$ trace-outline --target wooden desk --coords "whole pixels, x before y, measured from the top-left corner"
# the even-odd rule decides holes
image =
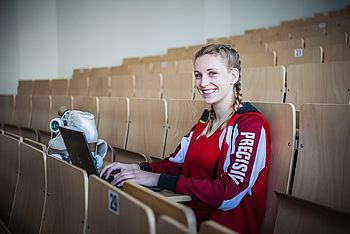
[[[162,190],[158,192],[156,192],[164,196],[168,199],[175,202],[186,202],[191,201],[191,197],[187,195],[179,194],[177,194],[169,190],[163,189],[165,190]]]

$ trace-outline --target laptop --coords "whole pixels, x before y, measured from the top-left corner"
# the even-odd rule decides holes
[[[95,165],[91,156],[91,152],[86,139],[84,132],[78,131],[63,127],[59,127],[61,134],[69,155],[73,165],[77,166],[87,171],[88,176],[92,174],[99,176],[98,170],[96,169]],[[160,191],[163,189],[159,187],[150,187],[144,186],[154,191]],[[112,176],[104,180],[110,182],[114,179]]]
[[[68,129],[70,128],[59,127],[63,140],[73,165],[77,166],[85,170],[86,170],[87,174],[89,175],[93,174],[99,176],[99,174],[94,164],[93,160],[91,156],[91,152],[86,139],[84,132],[81,132],[76,130]]]

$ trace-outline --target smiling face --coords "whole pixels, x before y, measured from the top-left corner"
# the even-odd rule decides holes
[[[199,57],[195,60],[194,66],[195,84],[197,89],[204,99],[206,103],[213,105],[232,105],[234,99],[233,86],[237,81],[239,76],[239,71],[235,68],[231,69],[227,69],[227,66],[222,57],[218,54],[214,55],[210,54],[206,54]]]

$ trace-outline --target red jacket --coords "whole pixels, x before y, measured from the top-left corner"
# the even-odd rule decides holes
[[[207,219],[213,220],[241,233],[258,233],[265,213],[267,186],[267,178],[270,159],[270,133],[267,121],[250,103],[246,103],[231,118],[228,122],[227,127],[224,128],[215,144],[209,143],[214,147],[218,147],[218,155],[212,166],[212,171],[208,172],[192,163],[188,157],[197,137],[201,133],[208,123],[208,111],[204,112],[201,118],[188,134],[182,138],[181,142],[176,151],[163,161],[140,164],[141,169],[161,173],[158,186],[172,190],[177,193],[190,195],[192,200],[186,204],[193,209],[197,217],[198,224]],[[200,174],[202,178],[192,178],[192,174]],[[207,155],[197,155],[205,160]]]

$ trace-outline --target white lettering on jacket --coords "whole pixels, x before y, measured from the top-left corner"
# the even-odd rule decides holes
[[[240,136],[243,136],[238,145],[236,153],[236,158],[233,164],[232,165],[229,173],[231,178],[232,178],[237,185],[238,185],[244,181],[245,173],[247,172],[249,163],[250,163],[251,154],[253,150],[254,141],[255,135],[255,133],[249,132],[241,132]]]

